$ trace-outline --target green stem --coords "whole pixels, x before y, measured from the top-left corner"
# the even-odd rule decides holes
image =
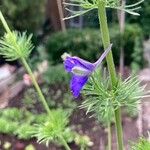
[[[4,27],[7,32],[11,34],[11,31],[4,17],[3,16],[2,12],[0,10],[0,18]]]
[[[112,137],[111,132],[111,125],[112,124],[108,123],[108,150],[111,150],[111,145],[112,139],[111,135]]]
[[[62,143],[66,150],[71,150],[66,141],[63,137],[64,136],[60,136],[60,139]]]
[[[115,120],[117,132],[118,145],[118,149],[121,150],[125,149],[123,147],[123,139],[122,126],[121,112],[121,109],[118,108],[115,112]]]
[[[81,145],[81,149],[79,150],[86,150],[85,147],[86,146]]]
[[[48,114],[52,117],[51,112],[44,96],[35,78],[30,67],[25,59],[26,58],[21,58],[21,60],[23,64],[30,76],[34,86],[35,86],[35,88],[37,91],[39,95],[40,99],[43,104],[44,107]],[[4,17],[3,16],[3,15],[0,10],[0,20],[1,20],[4,27],[7,33],[8,33],[12,35],[12,33]]]
[[[22,59],[21,59],[23,64],[30,76],[34,86],[35,86],[35,88],[37,91],[41,101],[44,107],[48,114],[52,117],[51,112],[44,96],[45,95],[43,95],[41,90],[35,78],[34,74],[33,74],[31,69],[27,62],[23,57]]]
[[[110,45],[110,39],[108,27],[107,20],[106,12],[105,3],[104,1],[99,0],[98,5],[98,12],[100,25],[102,41],[104,46],[104,50],[105,49]],[[123,135],[122,131],[121,116],[121,112],[119,107],[116,111],[115,109],[115,118],[116,124],[117,136],[118,148],[119,150],[123,150]],[[106,59],[111,79],[112,87],[113,89],[117,84],[117,78],[115,68],[112,52],[110,51],[111,52],[107,55]]]

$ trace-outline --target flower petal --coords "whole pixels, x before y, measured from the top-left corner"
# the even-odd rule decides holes
[[[73,67],[77,66],[78,67],[82,67],[80,68],[86,69],[92,71],[94,69],[95,65],[93,65],[93,64],[78,57],[67,57],[64,63],[65,69],[69,72],[71,72]]]
[[[79,96],[80,92],[81,91],[83,87],[86,83],[88,80],[88,76],[81,76],[73,75],[73,76],[70,83],[70,87],[74,97],[77,98]]]
[[[74,75],[81,76],[86,76],[90,75],[92,71],[85,69],[81,67],[76,66],[72,68],[72,72]]]

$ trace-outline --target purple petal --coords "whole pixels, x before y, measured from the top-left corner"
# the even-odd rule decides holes
[[[74,75],[81,76],[87,76],[91,74],[93,72],[89,70],[81,67],[76,66],[72,68],[72,72]]]
[[[79,67],[80,67],[84,69],[92,71],[94,69],[95,65],[93,65],[93,64],[78,57],[67,57],[64,63],[65,69],[69,72],[71,72],[73,67],[76,67],[74,66]]]
[[[79,66],[92,71],[94,67],[93,63],[91,63],[78,57],[72,57],[72,60]]]
[[[80,92],[81,91],[83,87],[86,83],[88,80],[88,76],[79,76],[73,75],[73,76],[70,83],[70,87],[74,97],[77,98],[79,96]]]
[[[101,64],[103,60],[107,55],[110,51],[112,47],[112,44],[110,44],[110,45],[103,53],[98,60],[94,63],[96,67],[94,68],[96,68]]]
[[[73,63],[75,62],[71,60],[71,57],[67,57],[67,58],[64,62],[65,71],[66,70],[69,72],[71,72],[73,67],[77,64]]]

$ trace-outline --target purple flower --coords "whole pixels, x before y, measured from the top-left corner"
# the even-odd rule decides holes
[[[101,56],[95,63],[91,63],[78,57],[76,57],[66,56],[65,60],[64,61],[64,66],[66,71],[70,73],[72,73],[72,78],[70,83],[70,87],[74,97],[77,98],[79,95],[81,90],[88,80],[89,77],[97,68],[102,62],[103,60],[111,49],[112,45],[112,43],[105,51]]]

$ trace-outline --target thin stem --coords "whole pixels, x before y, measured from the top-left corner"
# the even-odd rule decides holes
[[[43,95],[41,90],[35,78],[34,74],[33,74],[31,69],[27,62],[23,57],[22,59],[21,59],[23,64],[30,76],[34,86],[35,86],[35,88],[37,91],[41,101],[44,107],[48,114],[52,117],[51,112],[44,96],[45,95]]]
[[[23,64],[30,76],[34,86],[35,86],[35,88],[37,91],[39,95],[40,99],[43,104],[44,107],[48,114],[52,117],[51,112],[44,96],[35,78],[30,67],[25,59],[26,58],[21,58],[21,60]],[[4,17],[3,16],[3,15],[0,10],[0,20],[1,20],[4,27],[7,33],[8,33],[12,35],[12,33]],[[16,41],[12,38],[14,40],[14,44]]]
[[[104,49],[108,48],[110,44],[110,39],[108,27],[107,22],[106,12],[105,8],[105,4],[101,1],[100,0],[98,7],[99,5],[98,10],[100,12],[98,12],[101,29],[101,34],[102,40],[104,47]],[[115,69],[114,62],[112,54],[112,51],[110,51],[106,57],[106,59],[108,66],[109,72],[111,76],[112,87],[113,86],[115,86],[117,82],[116,72]]]
[[[108,27],[107,20],[105,5],[105,3],[104,2],[99,0],[98,7],[98,12],[101,32],[102,41],[104,46],[104,50],[105,49],[110,45],[110,39]],[[117,134],[118,148],[119,150],[123,150],[123,135],[122,131],[121,116],[121,112],[119,107],[116,111],[115,109],[115,116],[116,126]],[[117,84],[117,78],[115,68],[112,52],[110,51],[106,58],[107,63],[109,72],[110,74],[112,86],[113,89]]]
[[[111,133],[111,125],[112,124],[108,123],[108,150],[111,150],[112,137],[110,136],[112,136]]]
[[[66,150],[71,150],[66,141],[63,137],[64,136],[60,136],[60,139],[62,143]]]
[[[4,27],[7,32],[7,33],[11,33],[11,31],[4,17],[3,16],[2,12],[0,10],[0,18]]]
[[[83,146],[81,146],[81,150],[85,150]]]
[[[121,112],[121,109],[117,109],[115,112],[115,120],[117,132],[118,145],[118,149],[121,150],[125,149],[123,147],[123,139],[122,126]]]

